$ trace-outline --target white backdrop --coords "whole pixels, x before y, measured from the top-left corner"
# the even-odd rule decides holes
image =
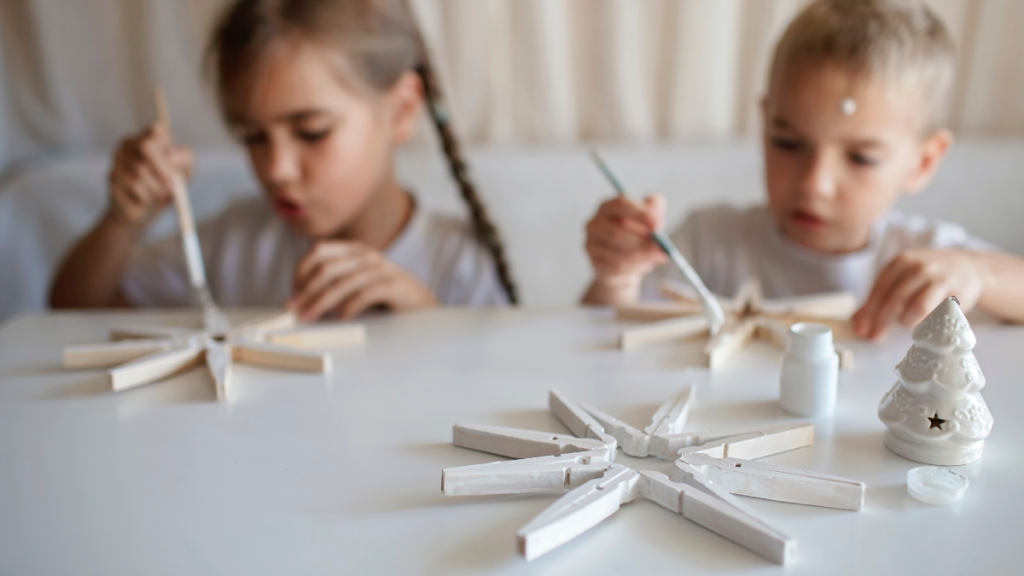
[[[756,129],[755,103],[764,83],[764,72],[773,41],[804,0],[412,0],[446,81],[461,134],[474,143],[569,143],[584,140],[646,141],[727,138],[751,134]],[[178,140],[196,147],[226,140],[200,69],[203,46],[214,19],[227,0],[0,0],[0,58],[0,171],[15,162],[72,151],[110,149],[122,134],[137,128],[151,119],[150,88],[155,81],[164,85],[170,99]],[[1018,27],[1024,19],[1024,2],[1017,0],[929,0],[951,27],[961,48],[960,76],[955,99],[954,126],[967,135],[1024,135],[1024,39]]]

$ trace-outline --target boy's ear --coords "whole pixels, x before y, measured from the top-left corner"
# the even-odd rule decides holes
[[[419,75],[411,71],[404,72],[388,91],[387,98],[392,130],[392,141],[396,144],[401,144],[410,140],[415,134],[419,116],[424,102],[424,88]]]
[[[937,131],[926,138],[921,146],[918,163],[911,172],[904,187],[904,195],[914,195],[924,189],[931,181],[938,169],[939,165],[953,143],[953,134],[948,130],[943,129]]]

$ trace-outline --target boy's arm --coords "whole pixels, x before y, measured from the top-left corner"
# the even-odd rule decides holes
[[[878,275],[868,299],[853,317],[854,329],[860,337],[875,338],[883,336],[891,325],[897,322],[907,327],[917,326],[945,297],[956,296],[964,310],[968,311],[977,306],[1001,320],[1024,322],[1024,259],[1007,253],[960,250],[922,249],[904,252],[892,260]]]
[[[1024,323],[1024,258],[1010,254],[997,252],[987,253],[969,253],[977,262],[985,282],[978,304],[980,308],[1002,320]]]
[[[50,304],[52,308],[97,308],[126,307],[128,303],[119,286],[120,277],[142,232],[140,227],[120,219],[109,212],[86,236],[79,241],[67,255],[57,273],[51,289]]]

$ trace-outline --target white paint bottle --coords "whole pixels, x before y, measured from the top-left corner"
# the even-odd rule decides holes
[[[797,323],[790,328],[788,345],[783,360],[781,375],[780,405],[787,411],[802,416],[816,417],[829,416],[834,412],[837,393],[839,359],[834,346],[832,331],[827,325],[813,323]]]

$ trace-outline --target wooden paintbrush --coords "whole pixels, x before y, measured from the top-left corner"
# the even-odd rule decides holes
[[[175,172],[172,177],[172,191],[179,224],[190,282],[198,298],[203,310],[203,317],[206,328],[214,332],[225,332],[230,328],[230,324],[224,314],[214,302],[208,286],[203,260],[187,188],[183,174]],[[164,125],[170,135],[170,117],[165,95],[160,86],[154,86],[154,99],[157,116],[157,122]]]

